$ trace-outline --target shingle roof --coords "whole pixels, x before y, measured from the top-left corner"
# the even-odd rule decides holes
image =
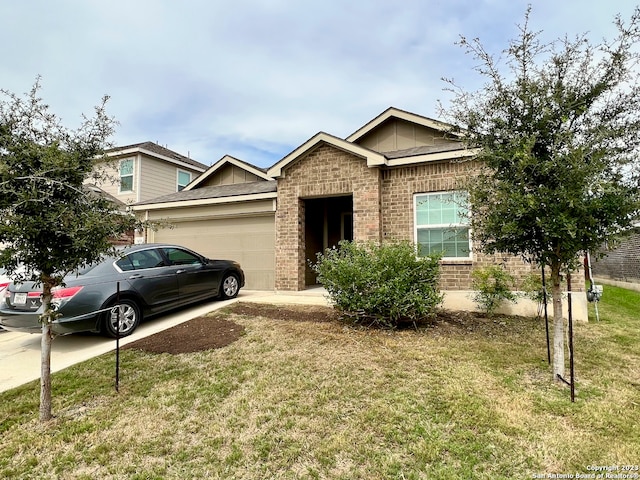
[[[454,143],[450,144],[447,144],[431,146],[421,146],[402,150],[386,152],[383,153],[387,159],[392,159],[408,157],[435,153],[439,153],[451,151],[462,150],[466,148],[460,143]]]
[[[112,152],[116,152],[123,150],[138,148],[144,149],[160,155],[180,161],[204,170],[206,170],[208,166],[176,152],[150,141],[140,143],[117,147],[106,150],[107,153]]]
[[[268,170],[268,168],[260,167],[252,164],[248,162],[229,155],[228,157],[232,158],[234,160],[247,166],[248,167],[258,170],[266,174]]]
[[[258,181],[253,182],[213,186],[198,188],[191,190],[186,190],[166,195],[149,200],[136,203],[133,205],[144,205],[208,199],[220,198],[255,194],[275,192],[277,188],[277,181]]]
[[[99,196],[104,198],[110,201],[120,208],[125,206],[125,203],[120,200],[112,195],[108,193],[99,187],[93,184],[88,183],[83,185],[83,189],[93,195]]]

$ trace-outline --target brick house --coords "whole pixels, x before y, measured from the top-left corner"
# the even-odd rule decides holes
[[[503,262],[518,279],[530,272],[532,266],[515,257],[486,256],[473,251],[466,214],[464,191],[460,192],[460,183],[478,166],[473,160],[474,153],[448,132],[447,125],[432,119],[390,107],[344,140],[321,131],[265,171],[230,157],[223,158],[181,192],[134,205],[134,209],[147,218],[170,218],[176,223],[172,233],[161,230],[150,235],[151,241],[171,240],[192,246],[209,255],[223,255],[238,260],[247,271],[248,288],[265,288],[280,291],[299,291],[317,283],[308,263],[316,259],[316,253],[335,245],[341,240],[411,240],[417,244],[421,254],[444,251],[441,267],[441,288],[447,293],[447,303],[462,308],[475,308],[469,297],[472,268],[479,265]],[[215,226],[215,222],[226,218],[229,229],[225,231],[230,249],[226,251],[208,238],[219,238],[221,230]],[[252,218],[264,221],[260,228],[246,228]],[[240,230],[228,223],[233,217],[246,227]],[[586,303],[583,312],[574,306],[577,316],[586,316]],[[273,262],[265,267],[265,254]],[[252,260],[261,264],[254,270]]]

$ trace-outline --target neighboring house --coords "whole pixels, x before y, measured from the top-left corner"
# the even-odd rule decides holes
[[[97,185],[108,194],[114,197],[125,204],[135,203],[182,190],[209,167],[208,166],[152,142],[146,142],[110,149],[105,152],[109,160],[105,167],[106,172],[112,180],[103,182]]]
[[[323,248],[334,246],[341,240],[412,240],[419,246],[421,254],[445,251],[441,264],[441,288],[451,293],[450,297],[467,306],[472,267],[498,262],[505,263],[518,279],[530,272],[532,267],[516,257],[487,256],[473,252],[469,227],[465,219],[466,195],[460,191],[460,182],[479,166],[472,158],[475,152],[467,149],[454,137],[448,134],[448,125],[429,118],[390,107],[344,140],[320,131],[266,171],[229,156],[222,158],[181,192],[136,203],[132,208],[147,219],[170,219],[175,228],[148,232],[149,241],[170,241],[193,247],[212,257],[236,259],[240,262],[247,275],[247,288],[286,291],[302,290],[317,283],[309,264]]]
[[[618,281],[640,284],[640,221],[634,225],[633,231],[627,237],[623,238],[621,242],[615,249],[609,250],[604,250],[605,254],[603,258],[592,258],[592,268],[593,276]]]

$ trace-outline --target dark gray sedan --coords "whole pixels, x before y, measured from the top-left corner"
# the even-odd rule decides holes
[[[228,299],[235,297],[244,285],[244,274],[239,264],[229,260],[211,260],[182,246],[163,244],[146,244],[124,248],[117,257],[108,257],[101,262],[87,267],[65,278],[64,286],[56,288],[53,293],[53,300],[61,316],[52,323],[53,333],[60,335],[84,331],[99,332],[110,337],[130,335],[143,319],[163,312],[210,298]],[[20,284],[11,283],[4,289],[0,304],[0,325],[8,330],[36,333],[41,332],[40,316],[43,312],[41,299],[42,289],[30,281]]]

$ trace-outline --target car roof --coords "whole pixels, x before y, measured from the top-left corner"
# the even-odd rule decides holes
[[[105,268],[109,268],[116,261],[124,256],[135,252],[159,248],[176,248],[185,249],[191,252],[196,253],[186,247],[178,245],[165,243],[148,243],[144,244],[140,244],[117,246],[115,255],[108,255],[91,267],[92,275],[98,272],[102,272]],[[72,271],[68,276],[77,276]]]
[[[132,252],[153,248],[179,248],[188,250],[192,250],[186,247],[180,245],[164,243],[146,243],[144,244],[136,244],[122,247],[119,251],[122,251],[127,253]]]

